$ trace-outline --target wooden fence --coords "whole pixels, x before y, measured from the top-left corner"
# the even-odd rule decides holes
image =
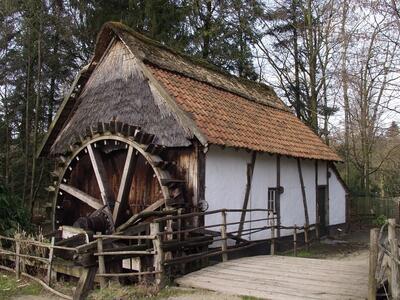
[[[184,268],[192,263],[205,262],[211,257],[218,257],[223,261],[228,261],[230,253],[258,245],[269,247],[264,251],[274,255],[276,251],[276,246],[279,239],[278,231],[284,230],[293,232],[293,252],[296,256],[299,243],[299,234],[304,235],[304,243],[307,249],[311,242],[310,231],[315,230],[315,237],[319,239],[319,228],[318,224],[299,226],[288,226],[278,225],[276,214],[267,209],[221,209],[207,212],[196,212],[184,214],[176,213],[153,219],[145,231],[141,229],[135,234],[131,231],[109,234],[95,233],[92,240],[75,247],[58,246],[55,242],[55,237],[51,237],[51,242],[47,243],[24,239],[0,236],[0,240],[4,240],[13,244],[3,248],[0,242],[0,255],[6,258],[13,263],[17,279],[22,274],[21,269],[22,262],[33,261],[38,261],[46,266],[47,273],[46,280],[39,282],[58,296],[68,299],[83,299],[85,294],[93,287],[94,278],[97,277],[101,287],[105,287],[109,278],[133,277],[150,279],[158,285],[163,286],[166,282],[166,274],[173,268]],[[87,266],[79,281],[73,297],[66,296],[51,288],[52,282],[54,250],[60,250],[74,253],[77,257],[89,254],[98,260],[93,260],[95,265]],[[120,264],[125,260],[132,264],[132,260],[141,262],[140,257],[147,257],[145,266],[131,267],[123,272],[112,271],[109,266],[116,262]],[[28,253],[21,253],[21,243],[33,247],[46,248],[45,255],[35,255],[35,251]],[[262,231],[262,238],[254,241],[243,238]],[[257,213],[258,218],[244,218],[240,221],[238,215]],[[204,224],[192,224],[195,219],[209,222]],[[181,249],[195,247],[195,251],[187,253]],[[10,270],[10,267],[0,266],[4,269]],[[153,265],[148,265],[149,260]],[[114,247],[119,244],[123,246]],[[209,223],[212,218],[213,222]]]
[[[379,288],[383,289],[387,299],[400,300],[400,275],[399,270],[400,266],[399,249],[399,245],[396,233],[396,229],[400,227],[396,222],[395,219],[388,219],[388,222],[379,229],[377,228],[371,229],[370,234],[369,274],[368,289],[368,300],[376,299],[377,293],[377,289]],[[386,281],[389,289],[386,289]]]
[[[384,216],[387,218],[399,218],[399,209],[400,197],[384,197],[386,198],[378,197],[353,196],[349,198],[349,209],[350,223],[362,225],[363,224],[373,224],[374,220],[380,216]]]
[[[22,238],[18,233],[15,238],[8,237],[0,235],[0,257],[11,257],[14,262],[14,269],[1,265],[0,268],[9,271],[15,272],[16,278],[20,279],[21,275],[26,276],[38,282],[47,289],[59,296],[66,299],[72,299],[72,298],[57,291],[51,288],[53,275],[52,270],[54,255],[54,250],[56,249],[76,252],[75,248],[56,246],[54,237],[52,237],[50,243],[41,242],[29,239]],[[32,261],[41,263],[47,265],[47,273],[45,282],[39,279],[31,276],[27,273],[22,271],[21,265],[32,264]],[[41,248],[47,249],[47,258],[36,253],[39,251],[32,250],[32,248],[37,250]],[[9,247],[5,248],[2,247],[4,241],[10,243]],[[31,251],[23,251],[22,248],[31,248]],[[24,245],[26,247],[20,247]],[[22,253],[27,252],[29,253]]]

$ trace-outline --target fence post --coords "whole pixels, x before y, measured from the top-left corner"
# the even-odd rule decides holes
[[[297,225],[294,225],[293,240],[293,250],[294,256],[297,256]]]
[[[47,273],[47,280],[48,286],[51,286],[52,276],[52,267],[54,251],[55,237],[52,237],[51,240],[51,244],[49,252],[49,257]]]
[[[275,255],[275,225],[273,221],[271,228],[271,240],[270,255]]]
[[[309,251],[309,244],[308,231],[308,227],[306,223],[304,226],[304,238],[306,249],[306,251]]]
[[[96,235],[98,236],[97,239],[97,246],[98,258],[99,272],[100,274],[104,274],[106,273],[105,262],[104,256],[101,254],[100,253],[103,253],[103,239],[101,236],[102,233],[101,232],[97,232]],[[100,275],[99,280],[101,288],[105,288],[106,286],[106,278]]]
[[[316,239],[319,240],[320,238],[320,226],[318,221],[315,225],[315,229]]]
[[[221,211],[222,220],[221,229],[220,228],[221,233],[222,243],[222,247],[221,247],[223,252],[222,255],[222,261],[224,262],[228,261],[227,246],[227,234],[226,230],[227,230],[226,226],[227,220],[226,215],[226,211],[224,210]]]
[[[20,264],[20,245],[19,234],[17,234],[15,240],[15,249],[16,253],[15,260],[15,271],[17,280],[19,280],[21,275]]]
[[[376,280],[376,273],[378,257],[378,242],[379,230],[378,228],[374,228],[370,230],[370,242],[369,263],[369,269],[368,290],[368,300],[375,300],[376,298],[377,283]]]
[[[154,266],[154,271],[158,273],[155,274],[155,284],[162,288],[165,282],[164,277],[164,253],[161,245],[160,224],[161,223],[151,223],[150,226],[150,235],[154,236],[153,243],[154,253],[155,251],[153,264]]]
[[[399,255],[398,246],[398,242],[396,236],[396,224],[395,219],[388,219],[388,239],[390,246],[391,257],[390,262],[390,268],[391,272],[390,278],[390,282],[389,287],[390,285],[391,295],[393,300],[399,300],[400,298],[399,270],[399,266],[397,262]]]

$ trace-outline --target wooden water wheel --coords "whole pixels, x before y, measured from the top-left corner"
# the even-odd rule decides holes
[[[144,132],[138,127],[116,122],[100,123],[87,129],[85,136],[80,136],[75,144],[69,146],[68,150],[64,155],[59,157],[56,169],[52,174],[54,178],[54,186],[50,188],[54,191],[53,220],[53,225],[55,229],[63,225],[67,225],[105,233],[111,233],[126,228],[128,219],[145,211],[159,210],[168,207],[180,207],[183,203],[182,181],[172,178],[169,169],[172,163],[165,161],[160,157],[165,147],[153,143],[154,136]]]

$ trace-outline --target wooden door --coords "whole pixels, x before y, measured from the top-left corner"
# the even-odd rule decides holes
[[[317,217],[319,221],[320,227],[320,235],[323,236],[327,234],[327,227],[329,223],[329,211],[328,200],[327,187],[326,185],[322,185],[317,187]]]

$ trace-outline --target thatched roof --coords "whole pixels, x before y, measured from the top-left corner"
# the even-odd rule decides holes
[[[204,145],[209,143],[299,157],[338,161],[340,159],[333,150],[326,146],[316,134],[293,115],[269,86],[240,78],[223,72],[205,62],[196,60],[162,45],[135,32],[121,23],[106,23],[99,35],[93,59],[81,74],[73,88],[74,97],[67,96],[51,128],[41,150],[41,154],[58,153],[71,141],[80,128],[101,120],[108,121],[112,118],[133,125],[139,125],[157,137],[159,143],[171,147],[188,146],[192,138],[196,138]],[[126,46],[124,57],[129,59],[117,60],[120,64],[106,62],[116,45]],[[146,110],[141,109],[146,103]]]

